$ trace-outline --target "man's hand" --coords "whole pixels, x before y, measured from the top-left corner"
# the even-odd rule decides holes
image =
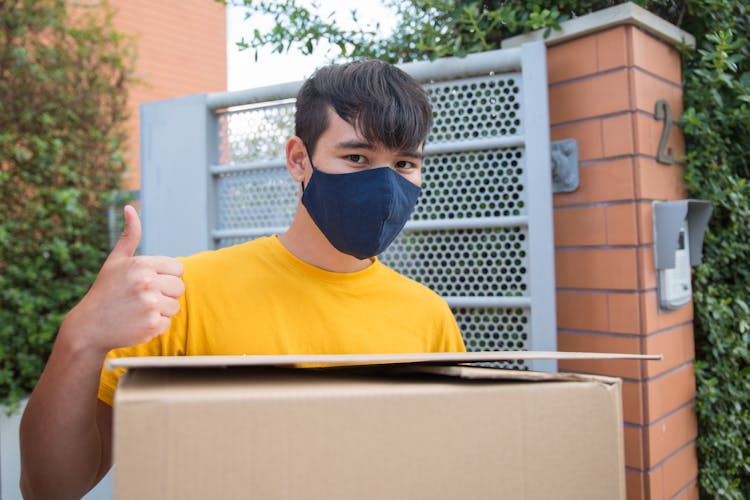
[[[142,233],[140,221],[135,210],[129,206],[124,209],[126,225],[121,237],[103,265],[92,287],[76,307],[68,313],[61,327],[50,357],[25,410],[21,425],[21,486],[25,498],[80,498],[106,473],[111,463],[111,407],[97,399],[100,374],[106,353],[114,348],[134,345],[145,342],[167,330],[172,316],[179,311],[179,298],[184,292],[182,264],[173,258],[134,256]]]
[[[66,317],[64,330],[77,338],[77,344],[105,352],[118,347],[131,346],[145,342],[166,331],[170,324],[170,318],[179,311],[179,299],[185,288],[181,278],[183,267],[179,261],[169,257],[134,256],[141,237],[141,223],[134,208],[127,205],[124,209],[125,228],[119,240],[103,265],[98,276],[89,291],[77,306]]]

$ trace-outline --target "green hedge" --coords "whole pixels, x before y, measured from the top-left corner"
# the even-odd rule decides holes
[[[71,14],[63,0],[0,1],[0,403],[12,407],[32,390],[44,366],[63,315],[83,296],[107,254],[108,240],[105,209],[107,193],[118,187],[124,164],[121,148],[130,65],[126,52],[127,42],[112,29],[105,5],[84,2]]]
[[[696,410],[699,423],[698,451],[700,463],[699,486],[705,498],[750,498],[750,308],[750,186],[750,47],[747,39],[750,28],[747,0],[643,0],[635,2],[696,36],[698,50],[684,50],[683,58],[685,112],[680,121],[687,141],[686,182],[690,197],[710,200],[715,207],[704,247],[704,263],[694,269],[694,286],[697,392]],[[270,14],[276,22],[269,31],[256,31],[250,38],[239,40],[239,45],[250,49],[267,46],[280,53],[295,48],[309,55],[322,39],[338,47],[337,58],[375,57],[395,62],[444,57],[499,48],[503,38],[537,29],[554,30],[564,20],[624,2],[618,1],[539,0],[531,1],[392,0],[388,2],[398,17],[397,27],[388,39],[379,38],[376,27],[349,30],[294,1],[236,0],[236,4],[245,4],[250,14]]]
[[[711,200],[715,208],[704,245],[704,264],[695,268],[693,277],[695,310],[697,398],[696,404],[699,426],[698,445],[700,464],[700,483],[703,492],[711,498],[750,498],[750,307],[750,177],[750,48],[746,37],[750,30],[747,7],[727,2],[712,26],[721,28],[700,38],[700,50],[687,57],[684,80],[686,109],[681,121],[686,136],[688,148],[686,182],[690,197]],[[714,11],[699,11],[695,13],[713,19]]]

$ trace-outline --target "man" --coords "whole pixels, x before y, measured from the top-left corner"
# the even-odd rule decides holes
[[[166,257],[133,256],[140,238],[140,221],[131,206],[125,209],[126,228],[88,293],[63,321],[51,357],[27,407],[21,426],[22,488],[28,498],[78,498],[97,483],[111,466],[112,401],[118,374],[100,370],[105,356],[166,355],[360,353],[460,351],[465,349],[449,307],[435,293],[387,268],[374,257],[387,247],[403,227],[416,202],[421,186],[422,149],[431,123],[431,106],[417,82],[395,67],[375,60],[322,68],[304,84],[298,95],[295,134],[286,145],[287,170],[300,189],[297,213],[287,233],[178,260]]]

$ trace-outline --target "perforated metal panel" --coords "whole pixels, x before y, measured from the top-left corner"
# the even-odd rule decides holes
[[[218,248],[244,241],[260,235],[280,232],[290,224],[296,210],[298,186],[290,180],[283,161],[286,140],[294,134],[294,99],[284,99],[226,110],[218,114],[220,126],[220,163],[214,167],[216,198],[215,231],[220,235],[215,239]],[[230,236],[237,231],[243,236]]]
[[[467,350],[471,351],[520,350],[527,350],[529,341],[530,317],[528,308],[453,308],[455,318],[463,334]],[[504,368],[527,369],[527,364],[522,361],[511,361],[499,363],[484,363],[484,365],[499,366]]]
[[[463,58],[406,64],[401,67],[423,84],[434,107],[434,125],[425,148],[423,190],[418,204],[404,231],[380,258],[386,264],[443,295],[452,308],[469,350],[548,350],[556,348],[550,162],[545,50],[541,42],[520,48],[476,54]],[[285,168],[284,145],[293,132],[294,110],[293,99],[302,82],[232,93],[205,95],[203,103],[211,115],[208,119],[209,181],[195,192],[208,202],[207,223],[214,247],[224,247],[263,235],[283,232],[294,217],[299,187],[291,181]],[[507,363],[514,368],[555,369],[555,362]],[[192,174],[197,186],[203,182],[200,173]]]
[[[526,193],[524,188],[525,164],[522,147],[490,150],[461,152],[428,156],[423,163],[423,182],[421,195],[411,220],[462,219],[476,217],[502,217],[526,215]]]
[[[434,109],[434,125],[428,140],[429,143],[458,141],[470,139],[518,135],[523,133],[523,124],[520,111],[521,105],[521,98],[520,74],[512,74],[454,80],[425,86]]]
[[[519,297],[528,294],[528,266],[526,229],[521,227],[501,228],[441,229],[426,231],[405,231],[381,256],[381,260],[393,268],[431,288],[443,297],[461,296],[468,297],[492,297],[496,296]]]
[[[267,167],[238,172],[223,173],[218,176],[216,181],[218,225],[220,229],[270,228],[287,226],[291,221],[296,209],[296,194],[299,187],[291,182],[285,167]]]
[[[293,134],[294,126],[294,114],[295,108],[293,98],[281,101],[238,107],[232,110],[218,114],[220,137],[220,163],[224,165],[235,165],[266,160],[274,160],[284,156],[286,140]]]

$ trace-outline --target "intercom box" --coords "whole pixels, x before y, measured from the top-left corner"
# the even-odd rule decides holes
[[[410,362],[405,357],[371,356],[346,357],[268,356],[177,358],[134,358],[115,361],[128,369],[119,382],[114,401],[114,498],[119,499],[398,499],[506,498],[511,499],[623,499],[626,492],[620,379],[572,374],[532,372],[465,365],[473,356],[466,354],[423,356]]]

